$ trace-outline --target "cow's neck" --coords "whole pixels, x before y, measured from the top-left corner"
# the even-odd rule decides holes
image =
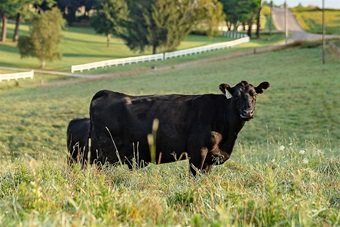
[[[233,100],[227,100],[222,111],[223,115],[223,124],[221,124],[220,132],[221,132],[224,142],[220,145],[222,146],[224,151],[231,155],[235,142],[239,133],[245,124],[245,121],[240,120],[239,114],[237,110],[235,110]]]
[[[239,113],[236,108],[235,110],[234,100],[232,99],[228,99],[225,105],[224,112],[224,124],[226,128],[227,126],[227,130],[231,130],[237,133],[241,130],[245,123],[245,122],[240,119]]]

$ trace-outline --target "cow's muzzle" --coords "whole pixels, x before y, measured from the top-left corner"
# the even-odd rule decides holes
[[[241,116],[242,120],[247,121],[253,118],[254,116],[254,111],[252,110],[243,110],[240,115],[240,118]]]

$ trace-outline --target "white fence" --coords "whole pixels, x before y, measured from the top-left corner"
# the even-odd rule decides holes
[[[71,73],[78,71],[82,72],[84,70],[97,69],[95,68],[114,66],[129,64],[143,62],[151,61],[164,60],[171,58],[184,56],[187,55],[196,54],[205,52],[215,50],[226,48],[249,42],[249,37],[241,34],[242,38],[231,41],[204,46],[171,52],[167,52],[159,54],[141,56],[124,58],[95,62],[86,64],[76,65],[71,65]]]
[[[0,82],[4,80],[10,81],[8,80],[14,80],[30,78],[32,79],[34,76],[34,70],[32,70],[28,72],[13,73],[9,74],[0,74]]]
[[[240,38],[247,37],[247,34],[243,33],[241,33],[233,31],[222,31],[222,35],[227,37],[232,38],[238,39]]]
[[[170,52],[165,53],[165,59],[176,57],[179,57],[187,55],[196,54],[215,50],[222,49],[234,46],[244,43],[249,42],[249,37],[246,37],[227,42],[220,43],[208,45],[201,47],[187,49],[178,51]]]
[[[141,62],[163,60],[163,54],[157,54],[153,55],[149,55],[143,56],[132,57],[117,59],[102,61],[85,64],[77,65],[72,65],[71,68],[71,72],[73,73],[76,71],[81,71],[85,70],[96,69],[100,67],[115,66],[129,64]]]

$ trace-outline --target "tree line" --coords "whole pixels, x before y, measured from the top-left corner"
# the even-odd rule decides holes
[[[138,1],[134,0],[0,0],[0,13],[2,24],[1,41],[6,42],[7,21],[9,17],[16,21],[14,30],[13,41],[19,41],[19,48],[22,57],[37,57],[39,51],[35,51],[39,35],[47,37],[46,43],[51,42],[59,43],[61,39],[60,35],[61,29],[65,24],[62,18],[71,26],[81,20],[88,21],[97,33],[107,36],[107,46],[109,46],[112,35],[122,38],[131,50],[143,52],[150,47],[154,54],[160,51],[170,51],[175,50],[183,39],[191,32],[196,31],[211,36],[215,35],[221,23],[225,22],[229,30],[234,30],[241,26],[248,27],[247,32],[248,36],[252,36],[252,25],[257,24],[256,36],[259,37],[260,21],[260,14],[262,6],[262,0],[142,0]],[[31,26],[29,38],[25,37],[20,41],[18,37],[19,26],[23,19],[31,22]],[[51,51],[50,56],[44,60],[50,60],[61,57],[60,53]],[[48,29],[52,22],[54,29]],[[56,49],[54,45],[48,44],[49,47]],[[46,28],[41,30],[38,26]],[[48,19],[53,17],[58,19]],[[47,31],[51,34],[46,35]]]

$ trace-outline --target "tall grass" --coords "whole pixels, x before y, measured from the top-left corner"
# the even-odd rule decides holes
[[[213,168],[212,174],[200,175],[195,179],[189,175],[187,160],[165,165],[154,165],[132,172],[123,167],[107,167],[100,171],[92,167],[82,171],[77,165],[69,169],[50,160],[45,157],[40,160],[20,159],[11,164],[11,169],[1,175],[1,206],[0,222],[6,226],[20,225],[31,226],[41,225],[76,226],[82,225],[91,226],[126,225],[133,226],[147,225],[156,226],[172,225],[211,226],[229,226],[233,225],[252,226],[290,226],[294,225],[307,226],[336,226],[340,224],[339,204],[340,161],[329,158],[312,150],[303,154],[297,151],[294,145],[287,150],[276,151],[268,155],[270,159],[266,161],[255,161],[246,157],[267,153],[268,151],[258,151],[254,155],[254,150],[246,149],[239,150],[236,158],[229,161],[224,165]],[[308,163],[304,161],[308,157]]]
[[[305,226],[340,226],[340,172],[339,115],[339,91],[336,86],[339,82],[338,73],[340,69],[339,58],[335,58],[324,65],[321,64],[321,48],[296,48],[239,58],[165,70],[156,70],[132,77],[117,78],[58,87],[32,88],[14,88],[0,91],[0,146],[2,167],[0,173],[0,224],[6,226],[147,226]],[[263,81],[270,81],[271,88],[258,97],[255,119],[247,123],[241,132],[231,159],[223,165],[214,167],[211,173],[193,178],[189,173],[188,160],[160,165],[152,165],[136,171],[129,171],[126,166],[106,167],[99,171],[92,167],[82,170],[78,164],[70,168],[66,168],[66,128],[68,121],[75,117],[88,117],[89,102],[96,91],[104,88],[136,95],[143,94],[158,94],[181,93],[189,94],[218,93],[218,85],[223,82],[234,85],[241,80],[247,80],[255,85]]]

